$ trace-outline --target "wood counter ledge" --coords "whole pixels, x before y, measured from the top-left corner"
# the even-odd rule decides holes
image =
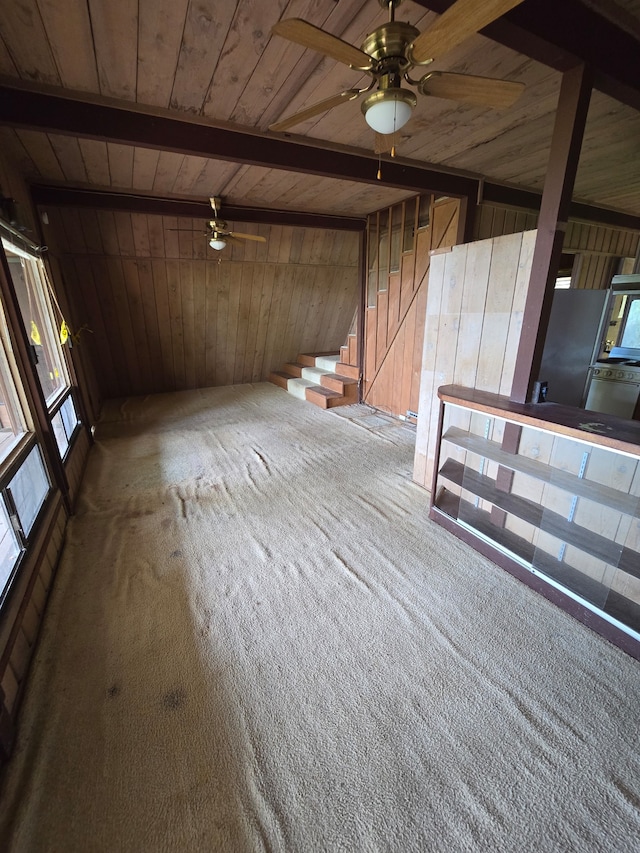
[[[640,423],[599,412],[594,412],[549,402],[534,404],[524,404],[511,401],[508,397],[489,392],[452,385],[445,385],[438,388],[438,396],[442,402],[480,411],[498,417],[539,428],[555,433],[636,456],[640,456]]]

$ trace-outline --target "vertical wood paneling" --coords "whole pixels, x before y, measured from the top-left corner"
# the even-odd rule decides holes
[[[0,34],[14,63],[20,70],[21,76],[27,79],[59,86],[61,82],[50,42],[36,0],[4,0],[0,20]]]
[[[265,380],[270,372],[302,351],[337,350],[346,337],[358,294],[358,235],[351,233],[340,234],[308,229],[243,225],[239,230],[264,234],[268,243],[239,244],[217,256],[207,247],[200,220],[118,213],[51,208],[48,237],[54,253],[60,256],[62,272],[70,281],[70,298],[76,322],[92,330],[81,334],[81,347],[93,363],[99,398],[103,398]]]
[[[169,107],[174,70],[177,65],[186,11],[189,0],[139,0],[138,52],[137,71],[137,98],[139,102],[164,107]]]
[[[83,427],[78,434],[70,451],[65,462],[65,469],[68,482],[71,505],[75,506],[90,447],[89,437],[86,427]]]
[[[259,305],[257,311],[259,320],[257,324],[254,355],[251,373],[251,381],[256,382],[261,378],[267,343],[267,332],[271,321],[273,301],[275,269],[272,263],[265,267]]]
[[[189,4],[183,28],[182,40],[171,97],[171,106],[183,109],[201,110],[232,21],[235,10],[234,4],[221,4],[211,0],[200,0],[200,2]]]
[[[173,390],[186,389],[186,376],[184,354],[184,337],[182,307],[182,297],[180,283],[180,263],[176,260],[169,260],[166,266],[167,271],[168,315],[168,323],[166,331],[171,343],[174,378]]]
[[[161,358],[159,362],[154,362],[154,370],[157,377],[156,382],[159,390],[171,391],[176,389],[176,385],[171,326],[168,273],[167,269],[168,265],[165,261],[153,259],[151,268],[153,284],[153,296],[155,300],[160,344]]]
[[[635,257],[640,245],[640,234],[636,231],[614,228],[601,225],[570,220],[568,225],[563,247],[564,253],[577,254],[588,258],[589,268],[584,271],[582,278],[571,286],[591,288],[601,286],[603,261],[596,260],[600,256],[605,255],[611,258]],[[479,206],[474,225],[474,241],[535,229],[537,223],[537,213],[524,211],[517,212],[499,208],[488,204],[483,204]]]
[[[101,94],[110,97],[134,101],[136,97],[138,34],[138,4],[125,0],[113,0],[106,4],[97,0],[89,0],[89,6],[100,89]]]
[[[458,201],[447,200],[431,206],[431,225],[416,232],[413,252],[402,253],[401,272],[388,272],[385,281],[386,289],[377,293],[375,307],[367,309],[365,335],[364,400],[371,405],[394,414],[406,416],[407,411],[417,411],[419,396],[419,373],[424,331],[424,314],[429,275],[430,251],[454,244],[456,238],[458,215]],[[411,199],[407,204],[416,206],[416,199]]]
[[[191,389],[196,387],[196,352],[194,304],[193,263],[180,263],[180,287],[182,318],[184,359],[185,369],[185,387]]]

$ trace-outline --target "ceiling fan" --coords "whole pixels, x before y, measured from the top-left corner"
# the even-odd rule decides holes
[[[523,0],[457,0],[423,33],[411,24],[395,21],[395,10],[403,0],[378,0],[381,6],[389,10],[389,20],[367,36],[360,49],[301,19],[293,18],[280,21],[272,28],[272,32],[298,44],[317,51],[371,77],[371,82],[365,88],[345,90],[270,126],[271,131],[285,131],[297,124],[370,92],[362,103],[362,111],[368,125],[379,135],[376,146],[378,151],[390,150],[395,141],[393,135],[408,122],[417,103],[415,92],[401,86],[403,80],[416,88],[419,94],[456,100],[473,105],[505,108],[513,104],[524,87],[522,83],[448,72],[428,71],[416,79],[409,76],[413,68],[423,69],[452,48],[519,4]]]
[[[204,233],[208,238],[209,246],[215,250],[220,251],[225,248],[228,242],[238,242],[244,240],[266,243],[266,238],[262,236],[243,233],[228,230],[226,222],[220,218],[220,209],[222,201],[221,197],[210,197],[210,203],[215,217],[208,222],[208,231]]]
[[[223,250],[229,242],[233,243],[235,242],[239,243],[244,240],[266,243],[266,237],[227,230],[227,222],[220,217],[220,210],[222,202],[221,197],[210,197],[210,203],[215,217],[207,222],[207,231],[203,232],[203,236],[208,237],[208,242],[210,247],[218,251]],[[169,231],[188,231],[193,232],[193,229],[186,229],[170,228]]]

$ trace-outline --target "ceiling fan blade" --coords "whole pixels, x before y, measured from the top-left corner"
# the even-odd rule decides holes
[[[435,72],[422,79],[419,88],[422,94],[459,101],[466,104],[491,107],[497,109],[509,108],[517,99],[525,87],[523,83],[469,75],[444,72]]]
[[[363,71],[371,70],[373,63],[372,58],[358,48],[327,32],[301,19],[291,18],[279,22],[274,25],[272,32],[298,44],[317,51],[347,65]]]
[[[356,89],[349,89],[315,104],[308,108],[292,115],[281,121],[269,126],[269,130],[276,131],[284,131],[308,119],[327,111],[340,104],[356,99],[362,92]]]
[[[416,64],[426,63],[442,55],[522,2],[522,0],[466,0],[458,0],[450,7],[425,31],[417,37],[409,49],[409,55],[412,62]]]
[[[237,239],[246,240],[250,240],[258,242],[266,243],[267,241],[265,237],[263,236],[249,234],[237,232],[228,232],[228,235],[224,236],[230,236]]]

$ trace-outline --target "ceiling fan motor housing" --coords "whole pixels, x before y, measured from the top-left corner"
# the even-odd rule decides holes
[[[368,35],[360,48],[378,62],[382,63],[382,70],[394,68],[398,71],[402,71],[410,64],[406,57],[407,46],[413,42],[420,33],[417,28],[407,23],[394,21],[382,25]]]
[[[401,87],[402,75],[411,65],[406,55],[408,45],[412,43],[419,33],[415,27],[407,23],[392,21],[377,28],[364,41],[361,49],[375,60],[373,71],[378,83],[378,89],[367,97],[362,104],[362,111],[369,125],[378,132],[384,134],[391,133],[403,126],[409,118],[416,105],[416,96],[408,90]]]

